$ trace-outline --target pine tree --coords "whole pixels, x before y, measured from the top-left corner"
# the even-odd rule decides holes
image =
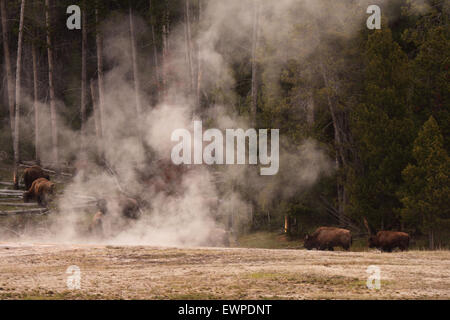
[[[433,116],[431,116],[428,121],[424,124],[414,144],[413,150],[414,164],[410,164],[403,170],[402,175],[405,181],[404,191],[400,192],[401,200],[404,206],[401,212],[406,221],[412,222],[423,231],[428,233],[429,237],[429,245],[430,249],[434,249],[434,235],[436,230],[439,226],[448,225],[450,221],[450,159],[444,147],[444,140],[439,127]]]
[[[407,56],[393,39],[390,30],[386,28],[375,32],[368,37],[364,54],[365,65],[364,76],[364,86],[362,102],[352,113],[352,132],[357,146],[360,163],[359,167],[355,167],[350,181],[351,203],[353,215],[365,215],[376,229],[398,228],[401,222],[400,217],[396,214],[401,204],[395,195],[402,183],[401,172],[410,159],[410,152],[414,137],[414,128],[409,107],[408,94],[410,86],[410,75]]]

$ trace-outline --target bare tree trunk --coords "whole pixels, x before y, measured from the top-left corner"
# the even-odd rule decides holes
[[[285,234],[290,235],[290,217],[287,215],[285,215],[284,220],[285,221],[284,224],[284,230]]]
[[[56,109],[55,100],[53,72],[53,52],[50,29],[51,25],[50,6],[50,0],[45,0],[46,10],[46,22],[47,42],[48,64],[49,86],[50,107],[51,117],[52,145],[53,155],[53,160],[55,167],[58,172],[58,165],[59,161],[58,152],[58,133],[57,126]]]
[[[96,93],[95,87],[93,79],[91,79],[90,84],[90,88],[92,101],[94,117],[94,120],[96,132],[96,139],[98,151],[98,154],[101,155],[101,139],[102,131],[101,127],[100,116],[98,107],[98,103]]]
[[[200,49],[197,45],[197,76],[196,93],[196,97],[197,101],[196,102],[197,108],[200,108],[201,102],[201,92],[202,72],[202,63],[200,53]],[[198,24],[200,25],[202,14],[202,4],[201,0],[199,0],[198,3]]]
[[[33,74],[33,87],[34,99],[33,103],[35,119],[35,159],[38,165],[40,163],[40,146],[39,123],[39,106],[38,99],[39,101],[38,92],[38,83],[37,60],[37,56],[35,40],[33,40],[32,45],[32,52]]]
[[[430,228],[429,231],[429,248],[430,250],[434,250],[435,249],[434,238],[434,232],[433,228]]]
[[[252,46],[252,73],[251,96],[251,117],[253,122],[256,123],[257,98],[258,94],[257,81],[257,61],[256,57],[258,40],[259,34],[259,12],[260,8],[258,0],[255,0],[254,9],[253,25]]]
[[[104,123],[104,96],[103,63],[102,37],[99,25],[99,15],[98,8],[96,8],[95,11],[96,22],[97,26],[96,33],[97,57],[98,79],[98,86],[99,96],[98,103],[100,119],[101,129],[101,134],[103,139],[105,130]]]
[[[151,13],[151,20],[152,18],[151,27],[152,36],[153,48],[153,53],[155,69],[155,76],[157,88],[157,95],[159,101],[160,95],[160,79],[158,57],[158,56],[155,33],[155,27],[154,29],[155,21],[154,23],[155,16],[152,7],[152,2],[153,1],[149,0],[149,5]]]
[[[20,115],[21,93],[21,78],[22,56],[23,33],[24,23],[25,1],[26,0],[22,0],[21,3],[20,18],[19,27],[18,44],[17,55],[16,78],[16,86],[15,99],[16,109],[15,115],[14,138],[14,183],[16,190],[19,186],[18,169],[20,158],[19,145],[20,137]]]
[[[139,138],[141,135],[141,129],[140,122],[142,118],[142,108],[140,98],[140,81],[138,71],[137,57],[136,46],[134,24],[131,5],[130,4],[129,11],[130,35],[131,46],[132,58],[133,74],[135,90],[136,109],[137,117],[137,122],[138,132]]]
[[[168,65],[169,56],[168,58],[169,52],[169,45],[168,41],[169,29],[169,13],[168,4],[167,0],[166,1],[166,9],[163,26],[162,25],[162,29],[163,35],[162,33],[163,41],[163,52],[162,57],[163,61],[162,66],[162,75],[161,75],[163,87],[162,90],[164,99],[168,98],[167,97]]]
[[[86,8],[86,1],[83,1],[82,16],[82,61],[81,84],[81,104],[80,108],[81,114],[81,150],[85,150],[84,149],[86,142],[86,124],[87,118],[86,114],[87,96],[87,57],[86,53],[87,47],[87,31]]]
[[[189,0],[185,0],[185,38],[186,44],[187,60],[189,76],[189,87],[191,92],[191,94],[194,88],[194,72],[193,59],[191,35],[190,16],[190,11]]]
[[[14,141],[14,98],[15,100],[14,93],[14,79],[12,71],[11,64],[10,56],[8,35],[7,22],[7,15],[5,3],[5,0],[0,0],[1,19],[2,25],[3,46],[4,54],[5,66],[7,78],[7,87],[9,110],[10,120],[11,136]]]

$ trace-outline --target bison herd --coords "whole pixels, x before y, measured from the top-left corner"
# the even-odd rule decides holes
[[[345,229],[332,227],[320,227],[311,235],[305,235],[304,247],[309,250],[313,249],[322,250],[329,250],[333,251],[335,247],[341,247],[345,250],[349,250],[352,243],[352,236],[350,231]],[[369,248],[376,248],[385,252],[390,252],[394,249],[397,248],[403,251],[408,249],[410,237],[407,233],[392,231],[380,231],[372,236],[369,230],[369,237],[368,244]]]
[[[36,165],[24,170],[23,179],[26,190],[23,195],[24,202],[28,202],[32,200],[37,201],[39,205],[46,206],[51,198],[54,194],[55,184],[51,182],[48,174],[40,167]],[[304,245],[305,249],[329,250],[333,251],[335,247],[340,247],[345,250],[349,250],[352,244],[352,235],[350,231],[342,228],[330,227],[319,227],[313,234],[305,236]],[[95,235],[103,235],[103,221],[108,212],[108,203],[116,203],[123,217],[131,219],[138,219],[141,213],[140,205],[136,199],[121,195],[113,199],[103,199],[97,202],[98,211],[94,216],[89,227],[89,232]],[[369,248],[376,248],[385,252],[390,252],[394,249],[397,248],[403,251],[408,249],[410,238],[408,234],[403,232],[389,231],[380,231],[373,235],[366,220],[364,218],[364,222],[369,234],[368,244]],[[218,232],[214,232],[215,236],[219,238],[226,238],[222,233]],[[229,245],[228,241],[222,241],[222,239],[218,242],[224,242],[225,245]]]

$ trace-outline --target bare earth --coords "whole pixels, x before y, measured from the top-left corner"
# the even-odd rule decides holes
[[[143,246],[56,245],[0,243],[0,299],[187,299],[450,299],[450,251],[417,251],[388,253],[372,252],[326,252],[295,250],[229,248],[162,248]],[[381,290],[369,290],[366,286],[367,275],[366,270],[369,265],[375,265],[381,268]],[[81,289],[68,290],[66,268],[76,264],[81,270]]]

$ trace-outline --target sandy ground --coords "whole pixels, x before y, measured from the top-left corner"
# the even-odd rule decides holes
[[[327,252],[296,250],[222,248],[166,248],[126,246],[58,245],[0,243],[0,299],[32,299],[36,298],[53,299],[450,299],[450,251],[417,251],[388,253],[372,252]],[[379,266],[381,273],[381,289],[370,290],[365,286],[369,274],[365,272],[369,265]],[[67,280],[70,275],[65,272],[70,265],[77,265],[81,271],[80,289],[68,289]]]

